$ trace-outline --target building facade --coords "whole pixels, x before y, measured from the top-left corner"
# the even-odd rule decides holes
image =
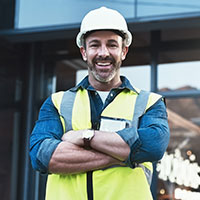
[[[166,97],[171,135],[170,144],[163,159],[154,165],[154,176],[152,184],[152,191],[155,199],[163,200],[180,199],[184,200],[199,199],[200,191],[200,179],[199,175],[200,155],[198,149],[198,145],[200,137],[200,40],[200,3],[196,0],[187,1],[173,0],[134,0],[124,1],[120,0],[94,1],[85,1],[81,0],[71,1],[50,1],[0,0],[0,86],[1,90],[0,107],[0,194],[2,200],[40,200],[44,199],[46,177],[32,170],[29,158],[29,137],[38,114],[39,109],[43,101],[53,92],[67,89],[75,85],[80,73],[88,68],[83,61],[75,42],[76,34],[78,33],[81,19],[88,11],[101,6],[105,6],[116,9],[126,17],[129,28],[133,35],[133,42],[129,50],[126,61],[123,63],[122,70],[124,74],[129,74],[132,83],[138,87],[143,87],[148,90],[160,93]],[[139,74],[140,79],[136,80],[134,74]]]

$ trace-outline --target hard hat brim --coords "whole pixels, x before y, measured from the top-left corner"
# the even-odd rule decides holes
[[[125,36],[125,46],[129,47],[131,45],[132,41],[132,34],[130,32],[126,30],[126,31],[121,30],[120,32]],[[83,47],[84,45],[84,35],[88,32],[90,32],[88,31],[84,31],[86,32],[79,32],[76,38],[76,43],[79,48]],[[107,29],[111,31],[113,31],[111,30],[115,31],[115,29]],[[97,31],[100,29],[94,30],[94,29],[90,31],[92,31]],[[105,28],[104,30],[106,30]],[[117,31],[119,31],[118,29]]]

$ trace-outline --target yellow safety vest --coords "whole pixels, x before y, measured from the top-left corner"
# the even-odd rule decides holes
[[[152,173],[152,163],[148,162],[144,162],[133,169],[128,167],[113,167],[105,169],[93,171],[92,177],[93,199],[96,200],[153,200],[150,190],[150,185],[148,181],[148,177],[146,172]],[[60,115],[60,118],[63,126],[64,132],[70,130],[91,129],[92,125],[91,120],[90,102],[87,90],[80,88],[75,92],[69,91],[56,93],[52,95],[52,100]],[[66,175],[62,175],[54,174],[48,175],[46,190],[46,200],[88,200],[87,189],[87,173],[78,173],[80,174]],[[139,96],[136,92],[126,89],[122,90],[115,98],[102,112],[102,117],[117,118],[131,121],[134,123],[138,120],[133,118],[137,115],[136,109],[142,101],[137,101]],[[154,93],[150,93],[146,96],[145,111],[149,108],[162,97]],[[134,118],[140,118],[138,116]],[[145,96],[141,98],[145,98]]]

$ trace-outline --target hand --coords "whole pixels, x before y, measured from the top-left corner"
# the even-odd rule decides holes
[[[63,134],[62,139],[63,141],[67,141],[78,146],[83,146],[84,144],[82,136],[82,131],[84,130],[80,130],[74,131],[75,130],[71,130]]]

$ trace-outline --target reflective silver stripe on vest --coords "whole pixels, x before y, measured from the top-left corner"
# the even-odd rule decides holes
[[[136,167],[141,167],[143,170],[147,179],[149,185],[151,185],[152,177],[152,173],[148,168],[141,164],[137,164]]]
[[[136,100],[134,114],[132,122],[133,127],[138,127],[139,122],[139,118],[145,113],[145,111],[148,101],[150,93],[151,92],[149,92],[142,90],[141,90]],[[135,166],[137,167],[141,167],[143,170],[147,179],[149,185],[151,184],[152,178],[152,173],[148,168],[141,164],[137,164],[136,162]]]
[[[65,92],[63,96],[60,108],[61,115],[63,116],[65,123],[65,128],[66,132],[70,130],[72,130],[72,114],[73,106],[76,94],[76,92],[73,92],[68,90],[68,91]]]
[[[148,97],[149,99],[150,92],[149,92],[142,90],[141,90],[136,100],[134,112],[132,123],[133,128],[134,127],[138,127],[139,119],[144,113],[148,102]]]

